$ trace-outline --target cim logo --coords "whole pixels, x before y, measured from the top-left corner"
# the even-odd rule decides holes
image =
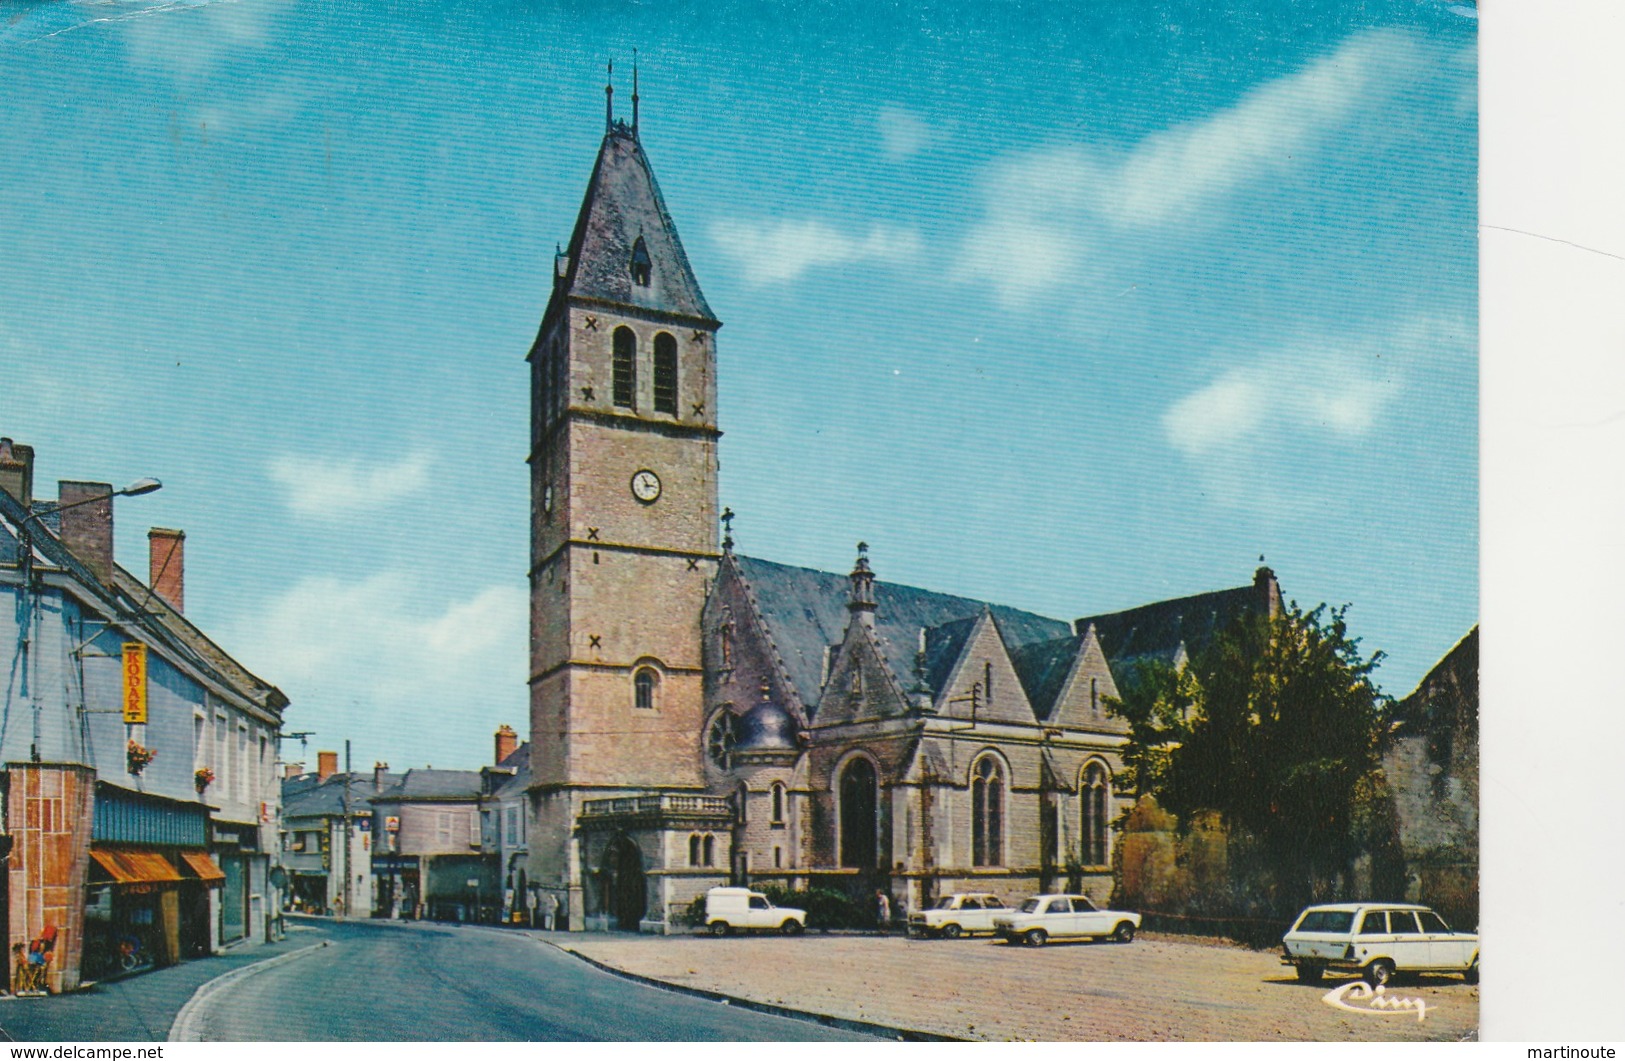
[[[1329,1006],[1352,1012],[1386,1016],[1403,1015],[1414,1011],[1418,1022],[1424,1020],[1428,1004],[1421,998],[1387,995],[1384,986],[1371,987],[1362,981],[1356,980],[1339,986],[1322,996],[1322,1001]]]

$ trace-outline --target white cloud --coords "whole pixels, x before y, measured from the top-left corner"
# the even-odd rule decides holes
[[[881,109],[876,119],[882,150],[886,157],[893,162],[905,161],[919,153],[931,140],[931,131],[922,118],[913,112],[900,107],[889,105]]]
[[[286,455],[272,461],[269,468],[270,477],[284,488],[286,501],[295,512],[310,517],[333,519],[388,505],[421,491],[427,484],[427,457],[422,453],[409,455],[393,464],[367,466],[356,460],[327,460]]]
[[[864,262],[902,262],[914,258],[920,251],[919,235],[911,229],[877,223],[861,234],[844,232],[819,220],[751,221],[732,219],[713,223],[710,235],[726,255],[734,260],[750,283],[760,285],[794,280],[811,269]]]
[[[1398,384],[1394,379],[1381,376],[1380,363],[1370,353],[1314,344],[1271,353],[1248,365],[1227,371],[1209,384],[1176,401],[1161,419],[1168,441],[1188,457],[1207,457],[1271,436],[1296,436],[1323,433],[1346,439],[1362,436],[1376,424],[1379,412]]]
[[[984,215],[969,233],[962,256],[960,279],[989,282],[1006,304],[1018,305],[1048,293],[1053,284],[1088,280],[1082,269],[1112,237],[1141,236],[1151,227],[1196,224],[1221,201],[1263,181],[1279,178],[1305,163],[1424,70],[1427,58],[1413,38],[1396,31],[1374,31],[1353,36],[1330,55],[1300,70],[1257,87],[1224,111],[1148,135],[1127,151],[1072,143],[1022,152],[995,163],[983,185]]]
[[[488,736],[502,721],[524,730],[527,629],[527,595],[519,584],[470,589],[396,571],[386,571],[355,582],[322,575],[304,579],[227,630],[225,641],[257,673],[286,692],[301,725],[314,725],[323,741],[354,735],[384,754],[403,754],[418,765],[478,767],[489,753]]]

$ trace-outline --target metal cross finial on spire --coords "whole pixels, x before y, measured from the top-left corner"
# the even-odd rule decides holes
[[[723,547],[726,552],[731,552],[734,544],[731,527],[732,521],[736,518],[731,509],[725,507],[720,517],[724,525],[725,531]]]
[[[613,130],[613,59],[607,62],[607,76],[605,89],[606,97],[606,133]]]
[[[866,541],[861,541],[857,543],[857,549],[861,557],[862,556],[866,556],[869,547]]]
[[[634,59],[633,68],[632,109],[632,131],[635,137],[638,131],[639,115],[638,73],[637,50],[634,46],[633,51]]]

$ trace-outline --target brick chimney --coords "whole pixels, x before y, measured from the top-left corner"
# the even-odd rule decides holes
[[[1281,614],[1281,596],[1279,584],[1272,569],[1266,566],[1260,566],[1255,573],[1254,587],[1259,596],[1268,618],[1275,619]]]
[[[382,792],[384,788],[386,776],[390,765],[386,762],[375,762],[373,769],[373,786],[375,792]]]
[[[32,505],[32,489],[34,458],[34,449],[30,446],[15,443],[9,438],[0,438],[0,489],[11,495],[26,509]]]
[[[304,772],[304,764],[301,762],[289,762],[285,764],[285,778],[290,779],[298,776]]]
[[[104,583],[111,583],[114,566],[113,549],[113,487],[108,483],[61,481],[59,485],[59,537],[63,544]]]
[[[149,530],[149,586],[178,613],[184,612],[184,551],[185,531],[155,527]]]
[[[336,751],[319,751],[317,772],[319,779],[324,780],[335,774],[338,770],[338,756]]]
[[[515,751],[519,743],[517,734],[509,725],[504,724],[495,732],[494,743],[495,765],[500,765]]]

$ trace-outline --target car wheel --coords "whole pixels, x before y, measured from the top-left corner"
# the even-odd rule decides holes
[[[940,931],[941,937],[950,940],[959,938],[963,932],[959,925],[950,923],[943,926]]]
[[[1135,928],[1132,923],[1125,921],[1119,923],[1116,927],[1111,937],[1115,942],[1125,944],[1133,941],[1135,934]]]
[[[730,934],[731,926],[725,921],[713,921],[709,926],[710,933],[715,937],[724,937]]]
[[[1321,982],[1324,972],[1324,968],[1317,964],[1305,963],[1297,966],[1296,973],[1298,982],[1306,984],[1314,984]]]
[[[780,930],[783,935],[790,936],[795,936],[802,933],[804,926],[799,922],[792,918],[785,921],[781,926]]]
[[[1047,942],[1048,936],[1047,931],[1041,928],[1034,928],[1029,930],[1025,933],[1023,938],[1025,943],[1030,946],[1037,947],[1041,947]]]
[[[1392,980],[1395,970],[1394,964],[1386,959],[1377,959],[1365,967],[1363,977],[1367,983],[1374,987],[1386,985]]]
[[[1470,985],[1475,985],[1479,983],[1479,963],[1477,958],[1475,957],[1470,966],[1463,972],[1464,982]]]

